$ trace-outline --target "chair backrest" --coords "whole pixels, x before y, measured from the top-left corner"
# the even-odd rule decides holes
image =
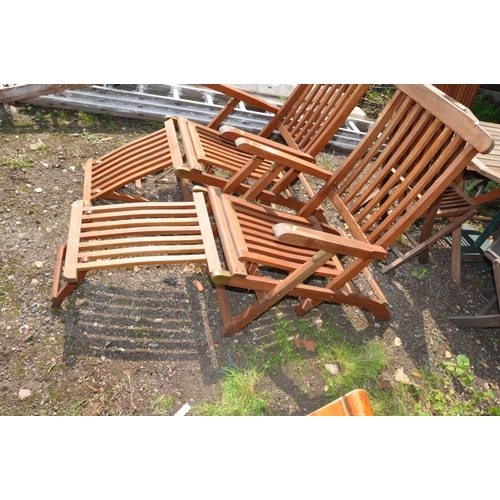
[[[126,144],[104,155],[95,161],[91,159],[87,161],[85,168],[84,193],[83,198],[86,204],[91,204],[95,198],[112,198],[115,191],[135,181],[174,165],[183,164],[179,149],[174,147],[177,143],[176,131],[173,119],[166,117],[163,128]]]
[[[356,238],[388,248],[417,218],[421,217],[459,175],[476,153],[489,151],[494,146],[491,136],[481,128],[478,121],[470,111],[451,100],[442,92],[431,85],[405,85],[398,85],[395,94],[367,133],[343,164],[304,207],[299,214],[310,215],[328,196]]]
[[[267,138],[277,129],[289,147],[293,147],[311,155],[316,156],[327,144],[338,130],[345,122],[357,104],[369,88],[370,84],[298,84],[277,114],[259,134]]]
[[[480,84],[434,84],[434,86],[443,92],[468,108],[471,108],[473,102],[479,90]]]

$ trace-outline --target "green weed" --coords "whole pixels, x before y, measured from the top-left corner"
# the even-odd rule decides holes
[[[156,414],[161,415],[169,415],[174,406],[176,402],[175,397],[168,395],[161,395],[156,397],[153,402],[151,408]]]
[[[108,112],[103,115],[102,120],[102,124],[104,128],[111,130],[116,130],[118,129],[118,125],[117,121],[114,117],[110,116],[112,115]]]
[[[419,267],[417,268],[413,268],[410,273],[412,277],[414,277],[420,280],[424,279],[427,275],[428,273],[428,269],[424,267]]]
[[[3,157],[2,165],[6,165],[16,169],[20,169],[24,172],[29,168],[34,167],[33,161],[27,158],[20,154],[9,157]]]
[[[262,377],[262,373],[256,368],[251,368],[244,371],[239,369],[234,368],[227,371],[221,383],[220,394],[220,399],[216,401],[205,402],[198,405],[192,410],[191,414],[195,415],[214,416],[259,416],[264,415],[270,395],[266,392],[258,390],[258,384]]]
[[[339,369],[339,374],[334,376],[325,371],[325,379],[328,386],[328,395],[334,399],[356,388],[374,386],[376,381],[380,376],[383,370],[389,362],[390,357],[386,349],[380,342],[374,341],[370,341],[363,345],[357,345],[344,342],[331,346],[329,350],[326,350],[322,361],[329,363],[338,365]]]
[[[89,113],[87,113],[83,111],[79,111],[77,116],[78,122],[85,126],[90,126],[95,125],[99,123],[98,118],[95,114]]]
[[[64,121],[67,121],[69,117],[69,116],[66,110],[62,109],[58,109],[60,110],[57,110],[57,114],[60,119]]]
[[[483,91],[479,90],[473,103],[471,106],[471,110],[478,119],[482,121],[496,123],[500,123],[500,107],[495,106],[496,102],[493,96]]]
[[[419,399],[414,406],[414,415],[428,415],[449,416],[460,415],[464,416],[483,415],[494,415],[500,412],[500,408],[493,406],[497,403],[491,390],[482,391],[473,387],[474,375],[470,362],[467,356],[460,354],[455,360],[443,362],[445,376],[432,375],[428,372],[422,371],[422,387],[419,394]]]
[[[100,143],[102,139],[101,138],[99,135],[95,134],[91,134],[85,133],[84,136],[86,141],[91,143],[94,144]]]
[[[164,123],[159,121],[152,121],[150,125],[151,125],[151,129],[154,131],[159,130],[164,128]]]

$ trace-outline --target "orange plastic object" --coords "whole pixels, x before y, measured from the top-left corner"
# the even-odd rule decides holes
[[[352,391],[338,399],[309,414],[308,416],[374,416],[368,395],[363,389],[358,389]]]

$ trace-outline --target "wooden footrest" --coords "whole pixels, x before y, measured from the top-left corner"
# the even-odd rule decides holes
[[[202,192],[194,192],[192,202],[173,202],[169,203],[155,202],[118,204],[86,207],[82,199],[73,204],[67,246],[59,251],[53,289],[53,307],[60,305],[64,299],[82,280],[87,271],[130,266],[194,263],[206,263],[212,280],[215,284],[225,284],[229,278],[229,273],[223,270],[220,262],[204,197]],[[65,296],[61,296],[60,291],[72,287]],[[66,284],[59,290],[60,275]]]

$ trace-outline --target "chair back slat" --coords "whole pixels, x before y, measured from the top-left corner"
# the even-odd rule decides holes
[[[315,156],[325,147],[332,137],[347,119],[354,108],[369,88],[369,84],[299,84],[294,90],[285,103],[283,107],[276,116],[260,133],[264,137],[269,137],[274,130],[278,130],[288,145],[311,155]]]
[[[479,149],[490,150],[493,140],[478,124],[471,113],[451,100],[444,98],[440,91],[429,85],[401,85],[377,120],[344,163],[302,211],[300,215],[309,215],[313,207],[318,207],[326,193],[357,239],[362,232],[366,241],[386,248],[396,240],[417,218],[422,217],[466,167]]]
[[[333,108],[338,105],[339,99],[348,86],[346,85],[327,85],[314,85],[312,90],[307,98],[298,104],[289,115],[283,116],[282,121],[284,125],[287,129],[300,149],[309,152],[312,139],[320,130]]]

